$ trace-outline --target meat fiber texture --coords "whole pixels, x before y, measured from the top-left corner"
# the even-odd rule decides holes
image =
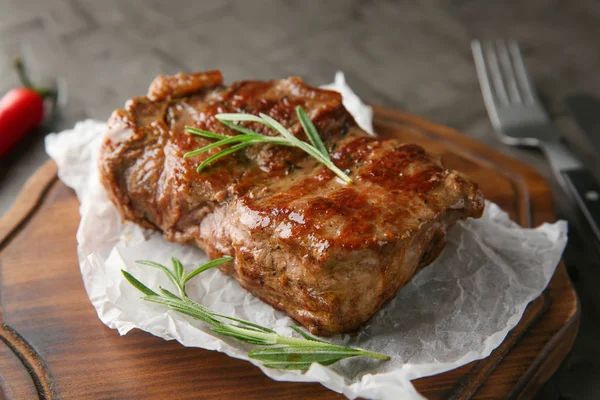
[[[483,218],[458,222],[449,232],[447,245],[437,260],[421,271],[355,335],[337,335],[327,339],[332,342],[382,352],[392,357],[391,361],[383,362],[360,358],[345,360],[330,367],[315,364],[306,372],[277,370],[262,367],[259,362],[248,359],[247,353],[253,346],[230,340],[224,340],[200,322],[139,299],[139,292],[123,279],[119,269],[126,269],[152,288],[162,286],[172,289],[167,278],[157,270],[136,265],[135,260],[148,259],[167,264],[171,256],[179,257],[189,270],[208,260],[207,256],[199,249],[165,241],[161,234],[124,222],[99,182],[96,164],[100,141],[107,124],[89,120],[78,123],[72,130],[47,136],[46,151],[58,163],[60,179],[75,190],[80,201],[81,222],[77,234],[80,267],[87,293],[102,322],[123,334],[136,327],[167,340],[177,340],[186,346],[215,350],[254,363],[271,379],[289,381],[315,381],[350,398],[363,397],[374,399],[421,398],[412,385],[410,380],[450,370],[486,356],[502,342],[506,335],[519,321],[527,304],[540,295],[551,279],[567,241],[567,224],[563,221],[542,225],[534,229],[521,228],[493,203],[487,202]],[[233,278],[211,269],[190,282],[188,293],[198,302],[220,313],[249,320],[273,328],[281,334],[293,335],[288,317],[247,292]],[[362,104],[345,83],[342,75],[338,75],[332,88],[342,93],[345,106],[364,130],[370,131],[371,110]]]

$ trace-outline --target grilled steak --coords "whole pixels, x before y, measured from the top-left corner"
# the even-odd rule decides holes
[[[224,86],[219,71],[160,77],[152,83],[147,97],[134,98],[112,115],[99,158],[100,177],[111,199],[125,219],[161,231],[167,240],[199,246],[213,258],[231,254],[235,260],[221,266],[222,271],[233,276],[242,286],[267,303],[287,313],[317,335],[329,335],[354,330],[364,323],[423,267],[433,261],[444,247],[447,229],[460,218],[481,216],[484,204],[482,194],[474,183],[460,173],[442,168],[439,160],[416,145],[373,137],[361,130],[343,106],[339,93],[306,86],[299,78],[270,81],[243,81]],[[354,184],[345,184],[328,169],[298,148],[257,144],[221,159],[199,173],[194,170],[210,153],[183,159],[184,153],[209,144],[210,140],[185,134],[184,125],[229,135],[237,134],[214,119],[215,114],[227,112],[265,113],[279,121],[300,139],[307,140],[294,111],[298,104],[308,111],[337,166],[354,178]],[[245,123],[247,127],[268,135],[277,135],[258,123]]]

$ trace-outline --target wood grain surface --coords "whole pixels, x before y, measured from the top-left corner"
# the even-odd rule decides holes
[[[48,399],[67,398],[80,399],[163,398],[330,399],[343,397],[315,383],[275,382],[264,376],[259,369],[246,362],[230,358],[220,353],[182,346],[174,341],[167,341],[137,330],[123,337],[101,324],[83,288],[77,260],[75,235],[79,221],[78,202],[73,192],[56,179],[56,166],[50,161],[30,180],[13,209],[0,222],[0,307],[0,393],[6,399],[29,399],[37,395]],[[578,301],[562,263],[545,293],[528,307],[521,321],[489,357],[446,373],[413,381],[418,390],[429,399],[468,399],[530,398],[557,368],[571,347],[577,331],[579,320]],[[507,157],[450,129],[385,108],[376,108],[375,125],[378,133],[421,144],[428,150],[442,155],[445,165],[465,172],[478,182],[487,198],[496,202],[524,227],[554,220],[551,192],[543,178],[531,168]]]

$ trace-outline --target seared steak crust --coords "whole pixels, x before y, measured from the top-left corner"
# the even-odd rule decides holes
[[[155,78],[147,96],[129,100],[125,108],[114,112],[109,122],[109,130],[101,148],[99,163],[101,181],[124,219],[161,231],[168,240],[197,245],[214,258],[224,255],[234,255],[234,261],[221,267],[222,271],[233,276],[244,287],[264,301],[286,312],[316,335],[327,335],[354,330],[364,323],[423,267],[433,261],[443,248],[447,229],[460,218],[479,217],[483,210],[483,197],[477,186],[460,173],[442,168],[439,160],[416,145],[372,137],[360,129],[342,104],[339,93],[308,87],[298,78],[270,81],[242,81],[224,87],[219,71]],[[210,153],[184,159],[183,153],[210,144],[209,140],[185,134],[185,125],[229,135],[237,134],[216,121],[215,114],[227,112],[265,113],[279,121],[300,139],[307,140],[294,111],[296,104],[304,107],[316,125],[337,166],[347,171],[355,184],[345,184],[326,168],[300,150],[288,147],[267,145],[254,146],[221,159],[200,173],[194,170]],[[267,135],[276,135],[260,124],[247,123],[248,127]]]

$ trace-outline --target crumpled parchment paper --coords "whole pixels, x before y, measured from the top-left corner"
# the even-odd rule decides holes
[[[493,203],[488,202],[483,218],[458,223],[450,232],[448,244],[438,260],[422,271],[355,336],[342,335],[330,339],[334,342],[384,353],[393,358],[386,362],[361,358],[349,359],[330,367],[315,364],[305,373],[262,368],[258,362],[254,362],[271,379],[290,381],[315,381],[350,398],[361,396],[373,399],[400,399],[421,398],[409,380],[447,371],[486,356],[502,342],[508,331],[518,323],[527,304],[538,296],[547,285],[559,261],[567,240],[567,224],[562,221],[532,229],[522,229]],[[131,223],[123,223],[98,181],[96,163],[98,150],[106,125],[101,122],[89,120],[79,123],[71,130],[47,136],[46,151],[58,163],[60,179],[75,190],[80,202],[81,221],[77,234],[79,262],[86,290],[102,322],[123,335],[135,327],[168,340],[175,339],[184,345],[220,351],[237,358],[248,360],[247,353],[253,346],[220,337],[201,322],[139,299],[140,295],[121,275],[120,269],[125,268],[151,288],[156,289],[160,285],[175,291],[167,278],[156,269],[135,265],[134,260],[149,259],[168,265],[171,255],[180,258],[188,270],[207,261],[207,256],[198,249],[167,242],[157,233],[146,231]],[[223,314],[246,319],[273,328],[280,333],[291,335],[290,319],[259,300],[238,285],[236,281],[215,269],[208,271],[191,281],[188,292],[195,300]],[[340,91],[344,97],[344,103],[364,129],[372,132],[372,112],[346,85],[343,74],[338,73],[335,82],[327,87]]]

